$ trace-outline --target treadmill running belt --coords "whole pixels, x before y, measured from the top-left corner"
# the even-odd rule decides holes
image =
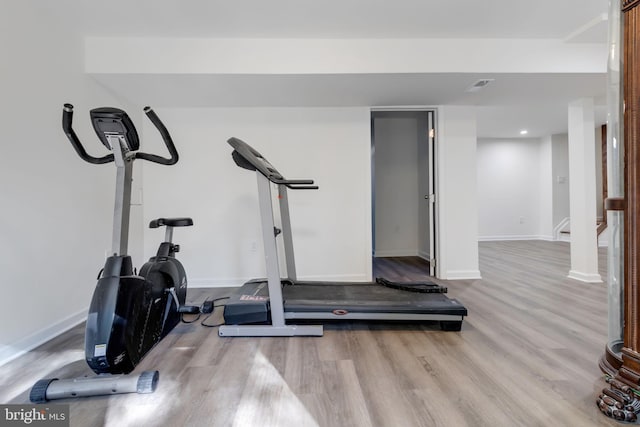
[[[454,299],[450,299],[439,293],[418,294],[399,290],[372,283],[354,283],[350,284],[340,283],[329,283],[315,284],[311,282],[297,282],[296,285],[283,286],[283,297],[286,311],[309,312],[343,310],[350,312],[420,313],[466,315],[466,309]]]

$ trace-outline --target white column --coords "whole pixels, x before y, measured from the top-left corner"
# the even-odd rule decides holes
[[[540,215],[538,235],[543,239],[551,241],[554,237],[553,206],[554,175],[553,174],[553,152],[552,148],[553,140],[551,135],[541,138],[540,145],[540,154],[541,158],[540,165],[540,192],[539,215]]]
[[[458,106],[444,106],[438,110],[438,120],[439,124],[437,132],[439,137],[436,141],[436,150],[438,161],[436,185],[437,224],[436,277],[450,280],[463,279],[480,279],[478,244],[477,160],[477,141],[476,118],[474,107]]]
[[[570,188],[571,246],[571,269],[568,277],[585,282],[602,282],[601,277],[598,271],[598,259],[596,209],[596,181],[594,104],[592,98],[584,98],[569,103],[568,112],[568,125]]]

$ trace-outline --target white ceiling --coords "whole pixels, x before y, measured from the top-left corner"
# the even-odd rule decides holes
[[[47,2],[32,1],[38,9],[60,23],[85,36],[125,37],[130,36],[165,37],[266,38],[525,38],[558,39],[570,43],[597,42],[606,43],[608,0],[539,0],[528,2],[509,0],[269,0],[108,0],[62,0]],[[483,137],[515,137],[523,127],[529,129],[529,137],[567,132],[567,102],[585,96],[597,98],[596,121],[604,123],[606,79],[604,74],[457,74],[374,74],[304,75],[93,75],[99,82],[136,103],[170,107],[248,106],[375,106],[461,104],[478,106],[478,136]],[[495,78],[494,82],[481,92],[469,94],[463,90],[479,78]]]
[[[74,23],[85,35],[101,36],[229,37],[308,38],[543,38],[564,39],[607,12],[608,0],[537,0],[533,1],[503,0],[255,0],[61,0],[44,2],[33,0],[58,19]]]

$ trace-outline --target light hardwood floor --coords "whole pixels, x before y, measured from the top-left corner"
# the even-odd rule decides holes
[[[219,338],[215,328],[207,329],[196,323],[179,326],[148,355],[136,371],[158,369],[161,377],[156,393],[145,395],[122,395],[69,400],[72,426],[413,426],[614,426],[619,424],[601,415],[594,402],[605,384],[597,364],[606,344],[606,284],[586,284],[568,279],[569,253],[568,243],[527,241],[480,243],[480,264],[483,280],[447,282],[450,297],[459,299],[470,311],[461,332],[443,332],[435,325],[367,324],[362,322],[326,325],[324,338]],[[90,373],[83,359],[83,328],[79,326],[0,369],[0,403],[28,403],[28,390],[37,379],[48,377],[68,378]],[[425,278],[420,269],[409,266],[398,268],[381,259],[379,270],[402,279]],[[229,294],[230,289],[191,289],[190,301]],[[601,272],[605,278],[605,251],[600,252]]]

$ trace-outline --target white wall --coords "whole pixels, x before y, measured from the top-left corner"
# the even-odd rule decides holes
[[[288,178],[314,178],[321,190],[290,192],[291,211],[298,275],[303,278],[366,280],[371,277],[371,213],[370,114],[367,108],[215,108],[211,109],[159,109],[158,113],[172,133],[181,155],[181,161],[173,167],[144,164],[144,217],[146,222],[156,216],[193,216],[195,224],[193,228],[176,230],[175,238],[182,248],[180,256],[186,267],[191,286],[239,285],[248,278],[265,276],[260,235],[255,174],[238,168],[230,158],[231,149],[225,141],[232,136],[239,137],[255,147]],[[439,277],[452,279],[479,277],[477,246],[477,215],[468,213],[477,211],[475,192],[475,124],[472,107],[443,107],[440,122],[440,194],[446,192],[447,196],[441,198],[439,232],[445,242],[441,247]],[[162,151],[161,142],[154,129],[145,121],[145,151]],[[152,256],[160,236],[155,230],[145,230],[145,255]]]
[[[102,152],[88,122],[88,109],[103,104],[118,104],[114,99],[101,91],[95,83],[83,74],[84,47],[82,38],[65,33],[56,23],[43,18],[30,2],[12,2],[11,7],[0,15],[0,51],[3,57],[0,72],[0,113],[4,153],[0,158],[1,229],[0,268],[2,272],[3,308],[0,313],[0,364],[83,320],[95,285],[95,278],[104,261],[104,250],[110,246],[114,171],[108,165],[94,166],[79,160],[61,129],[62,103],[73,102],[77,108],[75,119],[77,133],[85,139],[89,152],[96,154]]]
[[[556,134],[539,139],[479,139],[478,144],[478,170],[479,220],[480,240],[554,239],[554,229],[566,218],[570,218],[570,210],[568,134]],[[602,212],[600,127],[595,130],[596,148],[596,200],[598,212]]]
[[[192,216],[195,227],[175,230],[175,241],[182,245],[180,257],[185,265],[191,286],[241,285],[246,279],[265,276],[260,227],[255,173],[237,167],[231,157],[231,148],[225,141],[232,136],[240,138],[258,150],[287,178],[313,178],[321,189],[314,191],[289,191],[291,216],[298,277],[367,281],[371,276],[370,114],[366,108],[232,108],[228,109],[158,109],[158,113],[172,134],[182,157],[174,168],[145,163],[144,217],[146,222],[156,216]],[[146,122],[144,130],[146,139],[145,150],[154,151],[162,150],[160,138],[150,124]],[[156,230],[145,230],[145,252],[148,257],[154,252],[160,237]]]
[[[539,139],[523,139],[503,140],[479,139],[478,144],[477,160],[478,170],[478,192],[479,238],[483,240],[534,239],[539,237],[540,223],[540,184],[541,164],[540,157],[541,145]]]
[[[476,142],[476,119],[473,107],[445,106],[438,110],[438,137],[436,150],[438,159],[437,176],[437,233],[437,256],[436,275],[443,279],[469,279],[480,278],[478,259],[478,212]]]
[[[375,141],[375,242],[374,255],[379,257],[400,256],[417,256],[419,251],[419,224],[418,119],[415,113],[396,113],[392,114],[374,118],[373,130]]]

